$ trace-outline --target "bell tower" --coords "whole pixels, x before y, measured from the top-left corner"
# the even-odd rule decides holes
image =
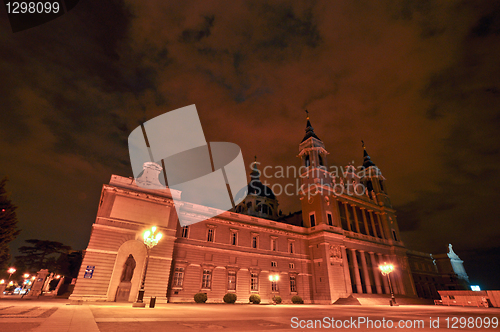
[[[337,213],[334,213],[331,202],[333,191],[332,179],[328,169],[327,155],[329,154],[320,138],[315,133],[310,121],[308,111],[306,110],[307,116],[306,129],[306,133],[299,146],[299,156],[301,160],[301,165],[298,172],[301,179],[300,197],[301,201],[303,222],[305,227],[314,227],[320,224],[325,224],[337,226]]]
[[[371,159],[367,151],[365,146],[364,141],[362,141],[363,151],[363,164],[364,176],[361,180],[365,187],[368,195],[370,198],[377,201],[378,205],[393,208],[386,190],[385,179],[382,175],[380,170]]]

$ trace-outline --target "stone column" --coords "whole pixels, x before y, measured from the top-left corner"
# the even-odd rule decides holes
[[[357,234],[358,233],[360,233],[358,217],[356,211],[356,207],[355,205],[351,205],[353,212],[355,224]]]
[[[383,286],[384,284],[384,289],[386,294],[390,294],[390,289],[388,283],[387,276],[382,276]],[[384,259],[382,254],[381,253],[377,253],[379,264],[379,265],[384,263]]]
[[[360,208],[361,210],[362,215],[365,228],[366,235],[371,235],[369,229],[367,221],[365,208]]]
[[[363,273],[365,282],[366,292],[369,294],[373,293],[372,292],[371,283],[369,275],[368,266],[367,268],[366,258],[364,250],[359,250],[361,259]]]
[[[374,254],[374,252],[369,252],[370,257],[372,265],[373,270],[374,280],[376,286],[377,294],[381,294],[383,293],[382,291],[381,280],[380,282],[381,273],[378,267]]]
[[[381,218],[379,213],[376,213],[379,224],[379,228],[381,233],[382,238],[385,239],[386,239],[385,232],[384,234],[384,229],[383,227]]]
[[[376,229],[373,216],[373,212],[374,211],[370,210],[367,212],[369,213],[371,225],[373,234],[374,234],[374,237],[378,237],[378,231]]]
[[[346,291],[347,295],[353,294],[352,293],[352,287],[348,261],[346,247],[342,245],[341,248],[342,254],[342,258],[344,275]]]
[[[343,203],[345,210],[347,226],[349,231],[352,231],[351,226],[350,220],[349,213],[347,205],[348,205],[347,203]]]
[[[353,266],[355,279],[356,285],[356,289],[359,294],[363,293],[362,288],[361,280],[359,272],[359,268],[356,255],[356,249],[350,249],[353,262]]]

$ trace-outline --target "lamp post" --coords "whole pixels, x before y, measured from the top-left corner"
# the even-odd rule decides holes
[[[276,283],[276,286],[279,279],[279,275],[277,274],[273,275],[269,275],[269,279],[271,282],[271,293],[273,293],[273,284]],[[276,304],[274,297],[274,294],[272,298],[273,304]],[[275,292],[277,290],[276,288]]]
[[[10,281],[12,274],[16,272],[16,269],[12,267],[10,268],[9,268],[7,272],[9,273],[9,278],[8,280]]]
[[[153,226],[150,230],[145,231],[143,235],[144,243],[147,249],[147,254],[145,267],[141,284],[141,287],[139,291],[138,297],[136,301],[133,305],[133,307],[146,307],[143,301],[144,295],[144,288],[147,270],[149,261],[150,251],[153,247],[157,245],[162,236],[161,232],[156,233],[157,227]]]
[[[383,276],[387,276],[389,286],[391,294],[391,298],[390,303],[391,306],[396,305],[397,305],[396,302],[394,295],[390,277],[389,275],[394,269],[394,265],[384,262],[384,264],[380,265],[379,268],[380,269]]]

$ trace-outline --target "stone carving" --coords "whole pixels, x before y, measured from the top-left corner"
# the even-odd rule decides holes
[[[330,262],[332,266],[335,263],[341,263],[342,261],[342,253],[339,245],[332,245],[329,250],[330,258]]]
[[[125,262],[122,274],[121,279],[120,281],[125,282],[130,282],[133,276],[134,271],[136,266],[136,263],[134,258],[132,254],[130,254]]]

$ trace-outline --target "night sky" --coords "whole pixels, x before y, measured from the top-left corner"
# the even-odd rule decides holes
[[[488,289],[500,289],[500,228],[497,209],[500,185],[500,2],[496,1],[214,1],[83,1],[62,17],[43,25],[13,34],[4,7],[0,11],[0,176],[9,176],[8,190],[18,209],[20,236],[12,243],[13,255],[26,238],[57,240],[78,249],[86,249],[102,186],[113,174],[132,176],[128,153],[127,137],[138,125],[158,115],[195,103],[208,141],[234,142],[241,147],[247,168],[256,154],[261,166],[299,166],[298,145],[304,136],[306,108],[310,113],[312,125],[330,153],[328,163],[341,166],[362,164],[361,139],[384,176],[407,248],[438,254],[446,252],[449,242],[463,261],[472,283]],[[278,196],[284,213],[300,210],[299,198]],[[267,179],[270,184],[295,182],[295,178]]]

